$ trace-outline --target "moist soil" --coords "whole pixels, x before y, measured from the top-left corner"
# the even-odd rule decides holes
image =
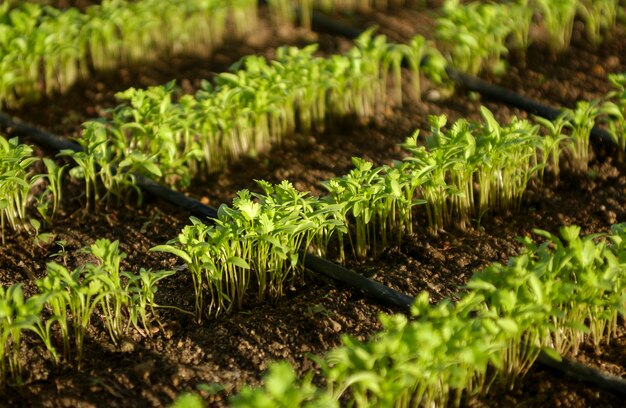
[[[113,346],[98,316],[94,316],[86,342],[83,362],[80,371],[72,361],[54,367],[37,341],[26,335],[21,355],[24,371],[24,386],[7,386],[0,394],[0,406],[165,406],[182,392],[194,390],[201,384],[209,385],[199,391],[210,406],[226,406],[228,397],[245,385],[257,386],[271,361],[288,360],[300,373],[317,368],[310,356],[319,355],[340,344],[342,336],[348,335],[365,340],[379,329],[378,314],[399,312],[355,290],[311,272],[274,304],[249,301],[242,310],[198,323],[187,314],[160,308],[161,328],[156,325],[152,338],[135,334]],[[411,296],[427,290],[433,302],[458,293],[474,272],[495,261],[504,263],[522,249],[514,238],[531,235],[534,227],[557,233],[562,225],[579,224],[583,234],[608,231],[612,224],[626,221],[626,167],[612,147],[594,142],[594,158],[586,175],[569,172],[566,159],[561,179],[531,185],[518,212],[488,213],[463,230],[454,227],[439,231],[429,230],[424,219],[399,245],[362,262],[347,264],[354,270]],[[254,178],[277,182],[288,178],[298,189],[324,195],[320,181],[349,172],[352,156],[362,157],[382,165],[404,156],[398,144],[417,129],[428,130],[427,115],[445,114],[451,122],[462,117],[479,120],[479,106],[484,103],[501,122],[513,117],[527,117],[526,113],[457,88],[452,96],[446,98],[439,89],[427,83],[421,101],[406,92],[403,105],[363,123],[351,117],[332,119],[323,133],[290,135],[283,144],[253,157],[243,157],[217,172],[196,180],[187,193],[214,207],[229,202],[242,187],[258,191]],[[7,232],[5,244],[0,247],[0,282],[4,285],[23,283],[27,295],[35,292],[34,280],[45,275],[47,262],[55,261],[71,268],[90,260],[78,250],[101,238],[120,241],[120,249],[128,255],[122,262],[124,270],[138,272],[140,268],[179,270],[160,284],[156,302],[193,311],[193,283],[178,258],[148,250],[173,238],[188,221],[189,213],[147,196],[142,206],[112,202],[86,211],[81,183],[66,178],[62,207],[52,225],[43,228],[54,236],[53,244],[35,244],[32,231]],[[99,72],[62,95],[54,95],[9,113],[69,139],[78,134],[82,121],[103,114],[116,104],[114,93],[128,88],[163,84],[175,77],[183,92],[193,92],[203,79],[208,79],[245,55],[257,54],[272,58],[278,46],[320,43],[320,56],[345,51],[351,44],[349,40],[329,34],[274,27],[263,9],[260,30],[249,38],[228,41],[209,58],[190,55],[168,56],[157,62],[120,67],[112,72]],[[557,57],[551,56],[540,41],[532,45],[524,61],[512,54],[508,71],[502,77],[484,77],[553,106],[574,107],[576,100],[598,98],[610,89],[606,74],[626,71],[623,24],[611,41],[594,50],[583,38],[581,26],[577,23],[571,48]],[[620,397],[536,365],[513,392],[493,388],[487,396],[466,400],[464,406],[623,406]],[[416,33],[432,37],[434,11],[409,7],[335,17],[360,28],[374,24],[393,41],[406,41]],[[575,359],[620,376],[626,375],[626,336],[622,329],[611,343],[598,351],[587,345]],[[39,155],[55,153],[37,149]],[[9,136],[12,129],[0,129]]]

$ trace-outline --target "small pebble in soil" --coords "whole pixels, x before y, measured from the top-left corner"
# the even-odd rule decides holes
[[[136,344],[135,343],[132,339],[128,338],[123,338],[120,345],[120,350],[125,353],[130,353],[134,352],[136,348]]]
[[[434,89],[432,90],[430,90],[426,95],[426,99],[429,101],[437,101],[441,99],[441,94],[438,90]]]
[[[606,213],[606,217],[608,224],[613,224],[617,223],[617,216],[615,212],[613,211],[609,211]]]
[[[342,329],[342,325],[332,319],[328,318],[329,322],[333,331],[337,333],[341,331]]]
[[[605,63],[607,69],[613,69],[617,68],[621,65],[620,58],[616,56],[613,55],[606,58]]]
[[[600,65],[599,64],[595,64],[592,68],[591,70],[593,75],[600,77],[604,77],[605,76],[605,72],[604,68]]]

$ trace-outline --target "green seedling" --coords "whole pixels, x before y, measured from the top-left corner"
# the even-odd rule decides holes
[[[605,102],[600,106],[601,114],[607,116],[605,120],[610,134],[613,140],[620,148],[620,159],[623,160],[626,156],[626,74],[609,74],[608,78],[614,89],[607,94],[605,98]]]
[[[446,51],[453,66],[465,72],[472,74],[477,74],[485,67],[497,74],[504,72],[505,64],[503,58],[508,52],[505,42],[515,25],[502,23],[510,19],[510,11],[507,6],[498,4],[472,2],[468,4],[462,4],[457,0],[449,0],[444,3],[443,10],[443,16],[437,19],[436,37],[443,42]]]
[[[560,173],[560,157],[562,152],[566,147],[563,145],[570,140],[563,132],[568,126],[569,122],[567,113],[562,113],[552,120],[536,116],[533,117],[533,120],[542,126],[548,132],[543,137],[543,141],[540,147],[541,159],[537,161],[542,164],[540,171],[540,178],[543,179],[545,169],[549,166],[557,181]]]
[[[616,23],[619,5],[619,0],[579,0],[577,6],[577,11],[584,23],[587,36],[591,43],[597,46],[603,41],[602,31],[607,32],[609,36],[614,29]]]
[[[119,241],[110,241],[106,239],[98,239],[91,245],[83,249],[85,253],[93,255],[97,259],[99,264],[97,267],[93,264],[88,264],[87,269],[89,278],[94,279],[101,287],[102,298],[98,299],[101,305],[101,308],[107,329],[114,342],[118,342],[127,330],[125,311],[131,308],[129,295],[127,287],[122,281],[122,275],[120,269],[122,260],[126,258],[126,254],[119,251]]]
[[[0,39],[0,48],[3,52],[0,61],[0,106],[15,106],[54,92],[65,92],[78,78],[87,78],[91,69],[110,70],[121,64],[155,59],[165,54],[190,52],[205,55],[230,35],[225,23],[230,20],[234,33],[230,36],[237,37],[255,30],[257,3],[253,0],[243,0],[227,2],[220,0],[188,0],[183,4],[146,0],[131,1],[115,0],[95,5],[84,13],[73,7],[61,9],[26,1],[8,8],[2,11],[2,35]]]
[[[255,279],[258,300],[266,299],[275,300],[283,296],[285,286],[301,279],[304,270],[298,250],[306,248],[312,243],[314,234],[321,231],[326,234],[332,234],[331,230],[337,224],[325,221],[334,218],[330,210],[322,208],[318,200],[296,190],[287,181],[275,186],[259,180],[259,186],[264,190],[264,194],[252,194],[246,190],[239,191],[231,207],[224,205],[220,207],[215,225],[209,226],[192,217],[192,225],[186,226],[177,238],[164,245],[155,246],[152,250],[167,252],[179,257],[187,264],[194,283],[196,299],[196,316],[199,321],[205,314],[211,317],[243,306],[251,280]],[[204,300],[207,293],[210,299],[207,307]],[[323,237],[316,242],[325,242]]]
[[[579,101],[574,110],[564,110],[568,122],[567,126],[571,129],[570,139],[571,137],[570,149],[573,161],[573,168],[578,171],[583,173],[587,172],[590,152],[590,141],[591,131],[594,126],[597,119],[602,112],[598,101],[594,100],[590,101]]]
[[[151,336],[153,332],[153,327],[152,323],[156,322],[162,329],[162,325],[154,308],[162,307],[175,309],[184,313],[189,313],[178,308],[171,306],[164,306],[160,305],[155,302],[155,295],[158,289],[157,283],[162,280],[174,274],[174,271],[168,271],[164,270],[155,272],[142,268],[138,275],[127,272],[122,272],[122,276],[127,279],[126,291],[131,298],[129,303],[129,317],[130,321],[137,330],[145,336]]]
[[[95,263],[86,263],[71,271],[63,266],[54,262],[49,263],[46,276],[36,281],[39,291],[47,296],[46,301],[54,320],[58,324],[63,342],[63,357],[69,360],[71,353],[70,340],[74,338],[76,360],[80,368],[84,347],[84,338],[95,311],[99,310],[111,339],[116,345],[128,332],[132,324],[142,335],[149,336],[153,333],[151,324],[154,320],[160,325],[155,309],[160,306],[154,300],[158,281],[174,274],[173,270],[153,272],[149,270],[141,269],[138,275],[121,270],[121,261],[127,256],[119,248],[119,242],[100,239],[93,244],[81,250],[97,259]]]
[[[559,53],[565,50],[570,44],[573,28],[574,20],[579,2],[579,0],[534,0],[536,6],[539,10],[542,19],[542,23],[548,35],[548,44],[551,50],[555,53]]]
[[[53,360],[58,362],[56,351],[52,344],[51,325],[55,320],[50,319],[44,323],[41,319],[40,314],[47,299],[47,295],[38,295],[25,299],[21,285],[17,284],[5,288],[0,286],[0,386],[6,385],[9,375],[11,380],[20,385],[22,381],[22,370],[19,355],[22,335],[23,331],[28,330],[34,332],[43,341]]]
[[[54,317],[59,324],[63,339],[65,359],[69,358],[70,352],[70,333],[71,331],[75,342],[76,358],[79,368],[81,365],[84,348],[84,336],[91,323],[91,318],[97,306],[106,295],[104,287],[98,275],[103,273],[96,266],[89,264],[73,271],[53,262],[48,264],[48,275],[36,282],[41,292],[50,296],[47,302],[50,306]]]
[[[30,167],[39,159],[32,157],[32,148],[28,146],[20,144],[17,138],[7,140],[0,136],[0,225],[2,232],[2,241],[4,244],[5,234],[5,224],[7,220],[13,230],[18,230],[26,219],[26,211],[28,202],[31,195],[31,190],[37,181],[45,176],[42,175],[32,175]]]
[[[235,408],[254,407],[292,407],[296,406],[307,407],[339,408],[339,402],[333,399],[327,394],[318,389],[312,382],[312,376],[308,375],[303,379],[298,379],[295,371],[291,365],[285,362],[279,362],[271,365],[263,380],[265,385],[265,389],[261,390],[248,387],[244,387],[239,394],[229,399],[230,405]]]
[[[46,233],[40,232],[41,223],[38,219],[30,218],[29,222],[34,231],[34,235],[33,244],[34,246],[43,247],[50,245],[53,241],[55,237],[55,233]]]

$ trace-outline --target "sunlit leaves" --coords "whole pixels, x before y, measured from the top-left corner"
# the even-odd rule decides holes
[[[623,315],[626,284],[622,276],[625,269],[623,249],[624,225],[616,225],[608,236],[592,235],[580,237],[580,229],[574,226],[564,227],[561,231],[562,238],[545,231],[535,231],[547,240],[539,245],[525,238],[527,250],[504,265],[494,264],[475,274],[455,303],[447,299],[430,306],[427,292],[420,293],[411,309],[411,320],[402,315],[380,315],[383,330],[367,342],[344,336],[342,346],[331,351],[319,361],[326,386],[315,391],[292,388],[291,392],[298,390],[300,397],[324,394],[334,400],[356,406],[388,406],[405,407],[417,405],[459,406],[464,397],[484,394],[495,381],[505,388],[513,388],[524,376],[541,351],[558,360],[561,355],[571,350],[575,353],[583,340],[588,337],[597,346],[610,339],[614,332],[618,314]],[[300,384],[283,362],[281,367],[273,369],[263,388],[246,390],[232,401],[249,403],[241,406],[264,406],[260,401],[272,402],[277,391],[282,390],[276,383],[277,378],[283,378],[283,384]]]
[[[224,205],[220,206],[215,224],[210,226],[192,217],[192,224],[184,228],[177,238],[164,245],[157,246],[151,250],[173,253],[187,263],[194,282],[196,298],[196,316],[199,321],[204,316],[212,316],[242,307],[245,300],[250,297],[249,288],[252,282],[257,289],[256,299],[276,300],[282,296],[287,285],[293,284],[302,279],[303,267],[300,251],[309,246],[316,236],[316,243],[324,244],[330,236],[344,225],[331,222],[335,214],[326,208],[316,199],[298,191],[287,181],[275,186],[262,181],[258,183],[266,193],[252,193],[246,190],[240,191],[231,206]],[[207,306],[205,298],[208,294],[209,300]],[[318,248],[325,252],[327,248]]]
[[[19,230],[24,224],[28,216],[27,211],[30,200],[34,198],[39,202],[37,208],[45,222],[50,222],[58,209],[61,197],[61,180],[64,168],[57,165],[49,159],[43,160],[47,173],[36,174],[34,164],[40,159],[32,157],[33,149],[27,145],[20,144],[17,138],[7,140],[0,135],[0,212],[2,239],[4,244],[6,222],[14,230]],[[43,179],[47,179],[48,183],[47,188],[40,194],[35,194],[35,186]],[[39,221],[35,220],[36,225],[40,225]]]
[[[626,157],[626,73],[620,74],[609,74],[608,78],[613,86],[613,90],[606,95],[606,100],[600,107],[602,113],[607,116],[605,121],[612,139],[620,148],[620,156],[622,160]]]
[[[29,2],[24,2],[0,14],[0,106],[7,105],[14,106],[42,95],[59,91],[64,92],[79,78],[87,77],[91,69],[111,69],[120,64],[135,61],[155,60],[161,54],[191,52],[206,54],[227,37],[226,20],[232,21],[235,37],[251,31],[256,27],[257,0],[224,1],[220,0],[201,0],[169,1],[151,0],[131,1],[121,0],[104,2],[88,7],[84,13],[75,8],[58,9]]]

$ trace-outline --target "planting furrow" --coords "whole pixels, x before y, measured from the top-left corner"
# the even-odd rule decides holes
[[[426,292],[422,293],[411,307],[412,322],[401,316],[381,316],[384,330],[367,343],[346,337],[343,347],[330,352],[320,361],[327,389],[312,387],[310,375],[298,381],[287,364],[279,363],[269,370],[265,389],[246,388],[230,401],[236,406],[260,406],[258,401],[292,401],[329,404],[345,395],[350,402],[360,406],[410,406],[414,404],[459,405],[473,396],[483,394],[496,382],[509,391],[519,384],[534,362],[538,361],[560,368],[619,394],[624,395],[626,381],[553,355],[569,350],[577,351],[585,335],[598,347],[616,331],[618,314],[623,315],[623,263],[617,266],[618,258],[623,259],[625,230],[623,224],[614,226],[606,238],[608,242],[593,242],[597,236],[580,237],[578,227],[565,227],[561,229],[562,240],[544,231],[535,231],[549,240],[540,246],[529,239],[524,240],[528,251],[509,261],[508,265],[494,264],[470,279],[465,291],[454,304],[447,300],[431,307]],[[289,397],[275,393],[271,384],[277,381],[287,381],[293,391]],[[589,280],[590,276],[602,276],[601,281]]]
[[[38,226],[32,211],[28,217],[29,225],[16,234],[8,235],[8,249],[22,241],[25,253],[29,251],[42,257],[53,256],[55,261],[63,264],[70,273],[80,273],[90,280],[97,281],[97,264],[102,262],[96,252],[104,250],[91,246],[90,232],[95,237],[104,235],[111,238],[109,242],[130,254],[125,261],[121,252],[121,269],[125,277],[139,276],[139,268],[146,264],[157,269],[175,269],[177,273],[159,283],[159,296],[148,303],[156,310],[151,310],[143,321],[137,319],[130,331],[116,323],[109,323],[116,307],[110,294],[104,295],[108,302],[97,306],[97,316],[90,322],[96,325],[89,330],[80,378],[74,379],[75,370],[52,368],[53,356],[41,358],[45,350],[43,344],[30,335],[23,338],[29,352],[21,353],[23,367],[47,365],[43,370],[34,369],[27,379],[31,387],[24,398],[34,402],[41,395],[50,395],[46,380],[37,373],[54,376],[58,394],[66,386],[67,394],[84,401],[94,402],[109,392],[116,396],[112,401],[132,401],[157,405],[170,401],[182,389],[193,390],[200,381],[209,385],[197,387],[211,404],[225,405],[225,395],[234,395],[242,384],[253,385],[258,384],[260,373],[267,368],[268,361],[285,358],[294,365],[292,370],[283,364],[271,370],[269,383],[291,384],[291,396],[296,399],[300,397],[297,391],[300,383],[294,373],[302,374],[308,372],[311,365],[302,355],[306,350],[319,356],[338,343],[340,332],[354,333],[360,341],[351,341],[347,350],[336,350],[331,353],[337,362],[354,351],[371,351],[368,342],[361,344],[380,323],[371,318],[381,307],[360,299],[360,292],[371,290],[377,296],[393,297],[391,303],[402,309],[413,300],[400,292],[415,294],[427,288],[431,295],[430,302],[442,297],[458,299],[465,292],[457,287],[464,285],[471,274],[493,260],[507,261],[507,257],[520,254],[521,244],[512,240],[517,235],[528,236],[532,225],[554,232],[560,225],[583,222],[583,232],[606,231],[607,226],[623,220],[626,214],[621,198],[626,190],[626,183],[621,175],[622,162],[606,144],[592,143],[602,162],[587,156],[589,123],[600,123],[623,149],[625,139],[619,136],[624,128],[619,119],[624,113],[623,83],[619,76],[612,76],[614,89],[610,95],[606,94],[607,85],[594,84],[591,98],[604,98],[601,103],[582,103],[549,121],[538,119],[529,127],[520,120],[504,119],[512,112],[492,103],[488,105],[494,115],[462,94],[463,85],[455,97],[446,101],[439,99],[441,87],[430,88],[426,80],[424,105],[404,104],[405,112],[378,111],[367,126],[345,118],[324,123],[330,132],[315,132],[304,141],[301,135],[279,147],[271,147],[268,153],[255,152],[255,158],[244,158],[238,163],[231,163],[202,183],[198,179],[187,193],[201,198],[204,204],[230,201],[235,191],[247,186],[251,192],[241,191],[231,206],[224,205],[217,210],[187,198],[185,194],[169,194],[169,189],[151,180],[160,170],[158,166],[147,172],[145,168],[122,165],[109,165],[107,156],[103,155],[103,166],[97,165],[94,169],[104,176],[101,180],[106,187],[114,179],[109,176],[128,175],[123,181],[127,192],[103,190],[101,182],[85,185],[91,191],[106,191],[104,195],[92,197],[87,205],[99,213],[91,215],[85,210],[84,189],[72,177],[70,198],[63,199],[61,214],[88,221],[84,227],[77,221],[57,219],[51,224],[45,222]],[[492,172],[481,164],[469,178],[475,181],[469,188],[472,198],[463,189],[468,179],[460,169],[486,153],[490,133],[504,134],[505,145],[515,145],[514,138],[508,137],[518,131],[519,152],[530,160],[521,165],[511,158],[503,160],[522,175],[530,174],[528,190],[525,186],[520,190],[526,198],[503,192],[515,183],[497,182],[516,173],[501,168]],[[164,201],[148,201],[145,208],[109,206],[115,202],[128,202],[136,197],[137,181],[157,192],[146,196],[157,197],[161,194],[169,195],[168,201],[177,203],[172,208],[177,214],[183,208],[193,207],[197,219],[217,218],[215,225],[206,225],[197,220],[183,230],[190,231],[165,245],[158,245],[175,235],[179,228],[170,228],[165,221],[174,219],[174,224],[183,226],[185,215],[165,218],[159,207],[171,208]],[[29,297],[34,291],[35,281],[45,275],[44,260],[10,260],[10,266],[0,265],[3,281],[10,285],[17,280],[5,272],[14,268],[33,280],[24,284],[24,294]],[[478,375],[469,386],[462,385],[456,378],[444,381],[448,391],[435,386],[412,398],[425,400],[452,401],[458,397],[469,403],[469,392],[460,398],[462,388],[479,390],[481,381]],[[396,193],[408,191],[409,184],[394,183],[420,167],[409,168],[408,162],[426,164],[440,157],[437,167],[446,169],[426,172],[424,180],[420,180],[414,196],[407,200]],[[357,281],[364,287],[353,293],[330,286],[319,273],[312,280],[302,272],[312,263],[325,264],[324,272],[346,277],[352,287]],[[531,356],[524,344],[511,340],[508,344],[504,366],[511,367],[512,372],[493,366],[489,369],[502,373],[503,390],[508,386],[520,365],[508,364],[516,354]],[[369,405],[382,395],[372,390],[363,397],[359,374],[355,377],[340,367],[332,375],[347,375],[353,383],[352,389],[341,399],[345,403],[350,398],[359,398],[362,403]],[[568,381],[564,386],[580,404],[593,405],[593,401],[614,401],[609,394],[593,391],[582,391]],[[74,225],[79,243],[74,241],[66,252],[62,243],[47,244],[43,241],[48,230],[53,236],[61,231],[60,226]],[[603,329],[600,323],[591,320],[582,322],[594,333],[587,333],[587,358],[597,351]],[[425,308],[420,322],[463,330],[464,318],[445,323]],[[379,146],[392,146],[399,142],[398,135],[411,134],[415,127],[430,129],[429,137],[418,136],[404,143],[409,152]],[[501,337],[486,343],[495,346],[513,334],[508,316],[499,316],[505,320],[495,320],[497,326],[505,332]],[[529,385],[523,384],[511,392],[496,392],[496,400],[519,401]],[[195,263],[195,253],[183,254],[193,240],[208,256]],[[433,107],[436,113],[450,109],[469,119],[452,120],[457,115],[431,116],[426,123],[426,116]],[[328,404],[332,404],[344,388],[343,381],[334,376],[332,394]],[[403,100],[409,101],[415,96],[407,75],[403,75]],[[171,305],[189,311],[193,310],[196,297],[196,310],[192,317],[166,309],[159,309],[157,305]],[[321,388],[310,388],[307,377],[303,383],[311,398],[330,395]],[[335,261],[344,259],[347,267],[340,267],[320,258],[306,256],[302,248]],[[225,311],[232,310],[230,314],[206,320],[200,326],[193,322],[218,310]],[[470,315],[486,317],[485,323],[494,317],[489,314],[500,309],[487,307],[489,311],[473,310]],[[311,163],[294,167],[290,164],[299,153],[303,153]],[[228,278],[217,285],[211,268],[221,268]],[[152,252],[154,258],[149,257],[148,249],[156,245],[174,255]],[[608,356],[603,342],[603,355],[595,360],[605,359],[620,365],[620,359]],[[563,331],[571,334],[574,342],[586,337],[565,327]],[[386,342],[384,334],[376,337],[381,345],[393,346],[396,341]],[[215,304],[215,290],[223,290],[226,296]],[[544,142],[534,138],[540,124],[541,134],[548,134]],[[472,152],[471,144],[458,142],[476,140],[476,150],[467,157],[462,154]],[[402,39],[411,30],[399,30],[392,38]],[[574,27],[574,43],[580,43],[580,27]],[[111,227],[111,231],[98,233],[97,223]],[[379,134],[385,136],[385,142],[365,140]],[[571,317],[577,319],[585,314],[575,307]],[[537,145],[527,151],[521,148],[528,140]],[[384,319],[385,333],[389,333],[394,324]],[[342,211],[322,210],[321,204],[334,206]],[[303,281],[314,282],[305,291],[299,290]],[[88,388],[95,398],[77,396]],[[430,340],[439,335],[420,326],[419,332],[431,333]],[[374,383],[380,380],[364,374],[363,381]],[[538,395],[551,393],[540,390],[527,400],[536,401]],[[37,201],[39,191],[46,183],[38,182],[34,197]],[[244,399],[257,392],[246,389],[240,397]],[[568,99],[554,98],[564,106],[572,106]],[[132,174],[135,169],[151,178],[143,179]],[[322,187],[310,187],[319,180],[329,179]],[[247,179],[267,179],[276,184],[261,182],[253,183]],[[43,162],[38,159],[35,165],[36,172],[43,170]],[[65,153],[77,152],[72,145],[64,145]],[[197,293],[204,293],[204,302],[198,306]],[[402,209],[405,201],[413,201],[409,211]],[[528,93],[522,90],[523,95],[533,94],[538,88],[532,85]],[[489,73],[490,82],[506,83],[506,79],[493,79]],[[25,273],[24,264],[39,266]],[[37,231],[31,248],[29,235],[33,233],[33,228]],[[280,181],[288,178],[293,181],[296,188]],[[141,398],[131,388],[140,386],[142,390]],[[464,358],[473,352],[474,347],[466,347]],[[9,401],[22,401],[20,397],[7,395]],[[230,284],[232,275],[245,278]],[[123,361],[126,368],[118,369],[115,361]],[[5,248],[0,248],[3,258],[11,253]],[[263,298],[281,300],[268,305]],[[60,351],[60,337],[56,336],[55,347]],[[217,244],[220,236],[225,237],[226,245]],[[236,293],[246,294],[242,305]],[[356,269],[372,279],[348,271]],[[321,155],[325,160],[318,164],[312,162]],[[573,142],[576,133],[581,133],[580,142]],[[130,314],[133,309],[123,306],[124,314]],[[74,249],[82,248],[83,255],[75,255]],[[540,98],[544,104],[554,103],[548,98]],[[547,179],[546,184],[539,183],[545,172]],[[390,123],[382,124],[382,112]],[[379,210],[389,207],[391,216]],[[482,335],[474,333],[477,341],[484,340]],[[451,158],[455,165],[446,164],[446,157]],[[215,383],[224,384],[226,388],[223,392]],[[80,160],[88,158],[87,154],[74,157]],[[484,162],[491,163],[498,155],[494,155]],[[579,84],[574,84],[572,94],[576,94]],[[534,339],[532,329],[525,339]],[[549,154],[551,141],[554,148],[555,154]],[[87,152],[98,152],[86,144]],[[332,151],[338,147],[345,154],[341,154]],[[107,351],[103,354],[99,352],[101,344]],[[449,378],[442,370],[439,378]],[[349,156],[364,157],[353,159],[350,166]],[[478,350],[494,350],[487,347],[477,347]],[[329,143],[323,146],[318,143],[328,139]],[[76,166],[71,176],[79,175]],[[387,93],[394,96],[393,85]],[[318,195],[323,188],[330,193]],[[313,197],[305,194],[310,190],[314,191]],[[286,405],[298,405],[294,399]],[[18,293],[16,288],[11,290],[11,296]],[[157,209],[157,216],[147,215]],[[449,70],[448,77],[453,77],[455,72]],[[576,289],[567,295],[578,295]],[[488,62],[486,70],[494,70]],[[182,83],[186,93],[190,87]],[[514,203],[507,211],[507,202]],[[396,388],[402,381],[393,381]],[[388,163],[378,167],[373,163]],[[617,338],[618,344],[623,344],[623,339]],[[535,45],[530,52],[537,54]],[[100,358],[101,354],[107,356],[106,361]],[[528,164],[532,171],[525,173]],[[496,182],[486,183],[491,177]],[[464,64],[458,58],[455,64]],[[119,223],[128,223],[120,229]],[[281,272],[272,275],[269,270]],[[530,384],[534,391],[537,384]],[[70,236],[62,232],[60,237]],[[32,379],[44,379],[33,383]],[[585,86],[581,80],[580,90]],[[178,102],[177,94],[172,100]],[[485,403],[479,399],[478,406]],[[391,290],[383,285],[392,285]],[[55,267],[49,271],[61,270]],[[550,342],[558,341],[556,336]],[[403,17],[393,17],[401,21]]]
[[[333,276],[336,280],[338,274],[343,277],[342,281],[358,287],[364,290],[378,298],[390,299],[391,302],[407,310],[411,304],[411,298],[394,291],[381,285],[373,286],[369,280],[361,277],[355,273],[323,260],[313,257],[307,263],[305,256],[305,265],[310,268],[316,270],[320,265],[324,266],[322,270],[328,270],[335,271]],[[189,199],[189,205],[188,209],[192,210],[204,207],[204,213],[216,212],[214,210]],[[589,370],[586,369],[588,380],[599,382],[605,386],[607,385],[606,376],[599,376],[589,375]],[[561,367],[572,367],[572,363],[561,363]],[[624,385],[614,379],[613,384],[619,386]],[[549,356],[543,355],[542,360],[545,363]],[[576,365],[577,372],[585,371]],[[358,283],[364,281],[365,285]],[[552,365],[560,366],[553,362]]]
[[[453,64],[445,67],[445,71],[449,78],[467,90],[478,92],[482,95],[494,100],[503,102],[513,107],[519,108],[531,114],[535,114],[550,120],[556,119],[564,110],[551,107],[517,93],[509,89],[493,84],[460,70],[453,68]],[[361,35],[363,31],[346,25],[336,21],[322,14],[315,14],[313,21],[316,26],[325,31],[327,31],[352,39],[356,39]],[[591,132],[592,136],[600,140],[607,142],[615,142],[621,146],[621,142],[616,141],[622,137],[613,135],[604,129],[594,126]],[[403,61],[404,66],[408,66],[416,62]],[[426,55],[420,63],[423,65],[428,59]],[[473,73],[477,73],[481,70],[477,69]],[[624,115],[621,111],[618,115]]]
[[[59,9],[27,2],[13,6],[5,1],[0,9],[0,24],[3,34],[0,43],[2,54],[0,61],[0,106],[16,106],[27,100],[36,100],[42,95],[65,91],[79,78],[87,77],[90,71],[110,69],[124,62],[154,60],[161,54],[187,52],[206,53],[223,42],[228,35],[227,22],[231,22],[234,36],[241,36],[254,30],[256,24],[257,0],[230,2],[207,0],[189,0],[164,3],[160,1],[142,0],[133,2],[122,1],[110,2],[90,6],[84,13],[75,8]]]

